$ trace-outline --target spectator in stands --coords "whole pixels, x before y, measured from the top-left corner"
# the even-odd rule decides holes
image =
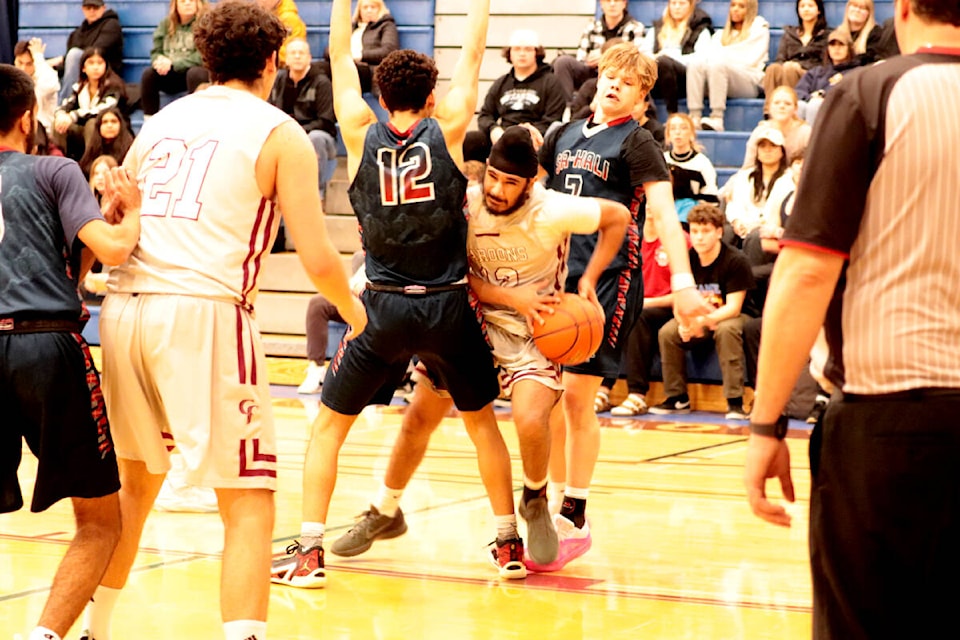
[[[880,60],[900,55],[900,49],[896,37],[893,18],[889,18],[882,23],[879,35],[875,40],[874,49],[875,59]]]
[[[602,14],[600,18],[590,22],[582,34],[577,52],[575,57],[565,54],[559,56],[553,63],[554,72],[564,90],[568,104],[572,101],[576,92],[587,79],[597,77],[597,67],[602,54],[601,50],[605,42],[613,37],[639,45],[644,33],[644,27],[640,22],[632,18],[627,10],[627,0],[598,0]]]
[[[79,160],[96,132],[96,116],[101,112],[111,107],[122,106],[125,102],[126,94],[124,82],[109,66],[101,49],[95,47],[84,50],[80,63],[80,74],[78,82],[74,84],[69,95],[60,105],[55,113],[53,140],[69,157]]]
[[[523,29],[512,32],[508,46],[504,47],[502,55],[512,67],[511,71],[495,80],[488,91],[477,120],[478,130],[468,132],[464,142],[464,159],[485,161],[491,149],[507,127],[524,123],[532,125],[544,136],[552,124],[560,122],[566,105],[565,95],[550,65],[544,63],[545,52],[535,31]]]
[[[105,267],[99,261],[95,261],[85,275],[83,280],[80,284],[80,292],[86,300],[96,300],[107,292],[107,278],[109,271],[109,267]],[[98,203],[102,202],[106,187],[106,174],[113,168],[120,165],[114,157],[107,155],[103,155],[94,159],[90,166],[88,181],[91,191]]]
[[[696,139],[696,128],[692,119],[688,114],[674,113],[669,116],[666,123],[667,150],[664,154],[671,176],[674,200],[680,221],[686,226],[688,211],[699,202],[718,204],[717,172],[714,166],[708,157],[700,149]]]
[[[121,164],[132,143],[134,138],[121,111],[116,107],[111,107],[100,112],[96,118],[95,131],[87,145],[83,156],[79,162],[81,169],[89,176],[94,159],[104,156],[112,157]]]
[[[331,79],[320,71],[319,67],[312,64],[311,52],[307,41],[301,37],[287,42],[287,67],[278,72],[268,100],[272,104],[291,116],[303,127],[314,147],[318,159],[320,188],[323,194],[332,173],[328,167],[329,161],[336,158],[336,117],[334,111]]]
[[[378,64],[390,53],[399,49],[399,36],[395,20],[382,0],[359,0],[353,15],[352,22],[351,53],[357,67],[363,92],[379,95],[374,79],[374,72]],[[324,52],[323,72],[330,78],[329,57],[329,50]]]
[[[698,289],[714,310],[708,314],[698,317],[690,324],[682,324],[675,318],[670,318],[661,328],[658,335],[666,400],[650,409],[651,413],[663,415],[690,412],[690,404],[687,388],[685,350],[711,344],[716,350],[721,370],[723,391],[728,407],[726,419],[743,420],[748,418],[743,406],[744,362],[742,331],[744,320],[743,307],[747,292],[755,286],[749,263],[743,253],[722,241],[724,230],[724,215],[717,206],[702,203],[689,212],[691,248],[689,252],[692,270]]]
[[[731,0],[726,23],[722,31],[713,33],[710,49],[702,55],[697,54],[687,67],[687,90],[689,113],[700,127],[708,130],[723,131],[727,97],[756,98],[759,93],[764,66],[768,58],[769,42],[769,26],[766,20],[757,14],[758,8],[757,0]],[[708,90],[711,116],[701,118],[704,102],[705,86]]]
[[[876,48],[881,38],[883,30],[875,21],[874,6],[873,0],[848,0],[846,4],[843,22],[841,26],[846,27],[849,32],[854,43],[854,52],[860,59],[861,64],[866,64],[875,60],[877,56]]]
[[[203,66],[200,54],[194,43],[193,26],[195,19],[207,9],[207,0],[170,0],[169,14],[162,19],[153,34],[153,46],[151,52],[151,66],[143,71],[141,82],[141,103],[145,119],[160,110],[160,91],[171,94],[184,92],[193,93],[200,84],[209,81],[209,74]]]
[[[769,125],[759,128],[756,159],[752,167],[741,169],[733,175],[721,191],[721,195],[726,201],[726,217],[732,227],[733,235],[728,236],[728,241],[739,247],[749,232],[764,223],[764,208],[771,192],[779,179],[791,180],[787,173],[787,159],[783,135],[778,128]]]
[[[41,39],[33,38],[29,41],[23,41],[17,42],[14,48],[14,58],[15,66],[29,75],[33,81],[37,102],[37,120],[40,126],[37,127],[36,144],[38,151],[41,155],[46,155],[49,147],[49,140],[52,133],[54,116],[58,103],[58,94],[60,87],[57,73],[48,63],[44,56],[45,46]]]
[[[774,89],[769,98],[769,119],[760,122],[751,134],[747,142],[742,168],[749,168],[755,165],[757,144],[764,128],[773,127],[779,130],[783,135],[785,151],[788,157],[794,153],[805,149],[810,138],[811,126],[798,115],[798,98],[796,92],[790,87],[784,85]]]
[[[854,52],[852,39],[848,30],[844,27],[839,27],[830,33],[827,50],[822,64],[811,69],[798,83],[796,89],[798,100],[798,115],[806,120],[807,124],[813,125],[826,93],[841,80],[845,73],[861,65],[859,59]]]
[[[261,8],[279,18],[287,30],[287,36],[280,48],[279,55],[279,61],[281,66],[286,63],[286,46],[295,39],[305,39],[307,35],[306,25],[299,15],[298,9],[294,0],[256,0]]]
[[[106,7],[103,0],[82,0],[82,8],[84,20],[68,37],[66,54],[62,57],[51,59],[51,64],[56,67],[62,65],[63,71],[59,99],[62,103],[70,94],[72,86],[78,81],[82,67],[82,58],[85,51],[90,48],[98,48],[111,69],[118,71],[122,69],[123,53],[123,35],[118,15],[115,11]]]
[[[686,96],[686,68],[694,55],[703,53],[709,48],[711,35],[713,31],[712,19],[704,10],[696,6],[696,0],[669,0],[661,18],[654,21],[652,30],[646,30],[641,48],[655,57],[658,67],[658,77],[652,93],[653,98],[664,99],[668,114],[676,113],[679,109],[679,99]]]
[[[800,78],[811,68],[820,64],[823,58],[827,44],[828,29],[824,9],[823,0],[797,0],[796,9],[798,20],[798,26],[788,25],[784,27],[775,61],[769,64],[765,71],[762,84],[767,101],[764,106],[764,113],[769,113],[769,102],[774,90],[780,86],[795,87]]]

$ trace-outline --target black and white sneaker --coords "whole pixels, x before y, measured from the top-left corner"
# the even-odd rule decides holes
[[[663,402],[649,408],[649,413],[660,415],[683,414],[690,413],[691,406],[688,395],[680,395],[678,396],[672,396],[668,398]]]

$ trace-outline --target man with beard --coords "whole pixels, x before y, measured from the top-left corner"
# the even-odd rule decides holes
[[[620,249],[630,214],[624,205],[608,200],[578,197],[547,190],[536,181],[538,161],[533,138],[540,139],[537,131],[530,125],[509,126],[492,149],[482,184],[467,190],[469,216],[467,247],[470,285],[481,301],[487,337],[493,348],[503,394],[511,398],[523,465],[524,487],[519,509],[528,526],[528,553],[536,563],[546,565],[557,559],[558,537],[549,514],[546,490],[550,445],[549,416],[562,391],[559,366],[539,353],[530,331],[559,299],[566,277],[566,263],[571,233],[600,234],[581,282],[593,284]],[[423,457],[430,437],[453,402],[421,374],[411,405],[405,413],[400,436],[395,443],[380,494],[360,521],[330,547],[333,554],[355,556],[369,549],[374,540],[403,534],[393,523],[401,518],[399,498]]]

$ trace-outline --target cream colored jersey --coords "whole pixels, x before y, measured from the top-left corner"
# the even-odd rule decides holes
[[[250,93],[217,85],[177,100],[144,124],[123,164],[137,177],[142,193],[140,242],[127,262],[112,271],[108,283],[109,292],[193,295],[232,302],[252,310],[265,255],[271,248],[279,225],[280,213],[274,201],[264,198],[256,183],[255,164],[267,137],[278,125],[291,120],[286,114]]]
[[[597,231],[600,219],[600,206],[597,200],[547,190],[537,182],[526,202],[517,210],[506,216],[493,215],[486,210],[481,186],[472,187],[468,192],[469,219],[467,244],[470,273],[498,286],[521,286],[548,280],[551,291],[562,291],[566,279],[570,234],[590,234]],[[526,337],[530,334],[524,317],[511,308],[483,304],[484,320],[516,335]]]

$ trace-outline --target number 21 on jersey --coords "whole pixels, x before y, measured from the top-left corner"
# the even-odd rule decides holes
[[[435,184],[427,180],[433,167],[429,146],[421,142],[416,142],[401,151],[385,147],[378,149],[377,154],[380,182],[381,204],[386,206],[435,200]]]
[[[156,144],[148,157],[148,161],[153,167],[147,174],[143,189],[142,216],[167,216],[197,220],[202,207],[199,197],[203,183],[218,144],[218,140],[209,140],[191,148],[183,140],[166,138]]]

